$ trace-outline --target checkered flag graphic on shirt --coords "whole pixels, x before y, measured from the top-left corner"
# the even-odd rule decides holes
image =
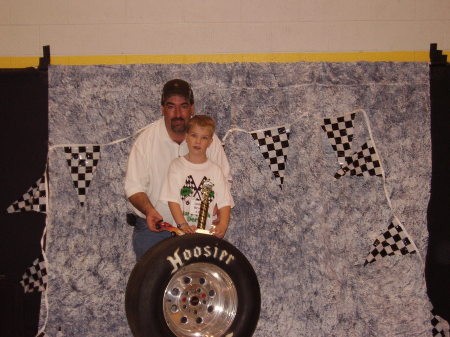
[[[181,194],[181,198],[183,201],[189,196],[193,197],[197,200],[201,201],[202,199],[201,191],[203,187],[204,182],[209,179],[204,176],[201,181],[198,187],[197,186],[191,174],[186,179],[180,194]],[[190,190],[190,194],[184,193],[183,192],[184,188]],[[211,203],[214,198],[214,197],[210,195],[208,199]]]
[[[443,337],[448,337],[450,333],[449,329],[448,328],[448,324],[444,319],[439,316],[435,314],[434,310],[431,311],[432,315],[431,323],[432,327],[432,336]]]
[[[81,207],[85,203],[87,191],[93,177],[93,174],[100,158],[100,146],[96,145],[94,146],[80,146],[64,147],[66,159],[69,166],[72,179],[75,189],[76,189]]]
[[[398,255],[415,254],[416,252],[416,248],[412,240],[408,236],[406,232],[401,224],[395,217],[393,219],[388,227],[388,230],[380,235],[373,243],[373,248],[368,255],[364,264],[364,266],[375,261],[375,260],[383,258],[386,256]]]
[[[20,212],[33,211],[45,213],[46,211],[46,195],[45,172],[42,177],[33,184],[23,196],[13,203],[7,208],[7,212],[10,213]]]
[[[43,257],[43,254],[34,261],[30,267],[28,267],[22,277],[20,283],[23,287],[25,293],[42,292],[46,290],[48,281],[47,268],[47,263]]]
[[[324,118],[324,124],[320,126],[326,134],[331,145],[333,149],[336,153],[338,161],[341,166],[345,164],[350,161],[353,153],[351,148],[354,132],[353,122],[356,114],[352,113],[343,116],[330,118]]]
[[[289,131],[286,126],[250,132],[254,140],[258,146],[262,154],[269,166],[281,190],[284,180],[284,175],[289,144]]]
[[[183,192],[184,189],[186,189],[190,192],[188,193],[181,193],[181,198],[183,201],[189,196],[192,194],[195,196],[195,195],[197,188],[196,186],[193,178],[192,175],[189,175],[186,179],[181,192]]]
[[[338,179],[343,176],[348,172],[352,175],[363,176],[383,176],[380,160],[378,155],[375,150],[372,141],[369,140],[368,142],[364,143],[359,151],[354,153],[348,163],[335,173],[335,179]]]

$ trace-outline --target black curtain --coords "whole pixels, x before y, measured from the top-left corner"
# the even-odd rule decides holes
[[[6,213],[7,207],[22,196],[44,173],[46,163],[48,146],[48,80],[47,71],[33,68],[23,69],[0,69],[0,100],[2,160],[1,168],[0,223],[0,335],[13,337],[18,336],[36,336],[39,318],[40,301],[41,295],[37,293],[24,294],[23,289],[19,283],[24,272],[41,253],[40,241],[45,225],[45,214],[30,211],[21,213]]]
[[[428,210],[428,223],[429,239],[425,273],[426,277],[428,294],[433,305],[436,313],[450,322],[450,225],[448,213],[450,206],[450,88],[450,66],[446,61],[446,57],[442,58],[442,55],[438,55],[436,63],[432,55],[430,68],[431,127],[432,149],[432,168],[431,195]]]

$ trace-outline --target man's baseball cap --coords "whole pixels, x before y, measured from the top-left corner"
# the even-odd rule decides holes
[[[180,79],[174,79],[169,81],[164,85],[162,93],[161,101],[161,105],[164,105],[166,100],[170,97],[176,95],[181,96],[187,99],[191,103],[189,104],[194,104],[194,97],[193,92],[188,82]]]

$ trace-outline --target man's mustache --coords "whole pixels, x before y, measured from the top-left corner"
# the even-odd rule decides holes
[[[172,118],[171,121],[184,121],[184,119],[180,117],[174,117],[176,118]]]

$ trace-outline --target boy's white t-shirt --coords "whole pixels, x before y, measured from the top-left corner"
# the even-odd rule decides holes
[[[220,167],[208,159],[206,162],[199,164],[190,163],[185,157],[180,157],[173,160],[170,165],[161,192],[160,201],[165,202],[171,201],[179,204],[185,218],[189,225],[197,226],[198,220],[198,215],[202,198],[201,191],[205,180],[209,180],[213,183],[212,192],[209,197],[210,202],[206,224],[206,229],[210,230],[212,222],[212,216],[215,205],[220,209],[225,206],[232,206],[232,199],[228,184],[224,175]]]

